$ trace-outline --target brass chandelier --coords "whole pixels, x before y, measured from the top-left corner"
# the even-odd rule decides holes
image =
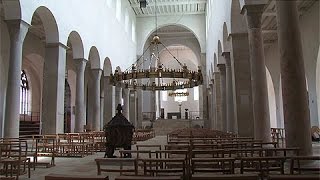
[[[157,11],[156,7],[155,8],[155,14],[156,30],[155,34],[148,47],[144,51],[142,55],[128,68],[123,72],[121,72],[116,69],[114,73],[110,75],[110,82],[112,82],[114,86],[120,86],[123,88],[138,89],[150,91],[155,91],[164,90],[162,91],[171,90],[181,89],[188,88],[192,88],[201,85],[203,82],[203,78],[200,66],[197,71],[189,70],[186,64],[182,64],[168,49],[160,40],[160,38],[157,34],[158,27],[157,26]],[[164,67],[160,60],[159,53],[160,55],[159,48],[160,44],[168,52],[179,65],[181,69],[172,69]],[[150,65],[153,60],[158,64],[154,67],[150,67],[147,69],[142,69],[138,67],[145,61],[142,58],[152,45],[154,47],[155,54],[154,52],[150,58]],[[156,6],[156,0],[155,1],[155,6]]]

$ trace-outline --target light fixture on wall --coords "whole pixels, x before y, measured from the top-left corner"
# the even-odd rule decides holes
[[[114,74],[110,74],[110,81],[116,86],[121,86],[122,88],[139,89],[152,91],[161,90],[172,90],[188,88],[192,88],[202,84],[203,82],[203,78],[200,66],[197,71],[193,71],[189,70],[186,64],[182,64],[169,50],[160,40],[160,37],[158,36],[157,13],[157,1],[155,0],[155,25],[156,29],[155,34],[150,42],[148,47],[144,51],[142,55],[129,67],[123,72],[121,72],[116,69]],[[170,54],[175,62],[177,62],[180,67],[179,69],[173,69],[165,67],[161,62],[159,54],[160,54],[160,48],[162,48]],[[148,69],[143,69],[139,68],[146,60],[149,60],[150,64],[155,64],[155,68],[150,66]],[[152,47],[149,59],[143,59],[148,51]],[[141,6],[141,0],[140,3]]]

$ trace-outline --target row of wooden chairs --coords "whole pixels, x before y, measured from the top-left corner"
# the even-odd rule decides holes
[[[19,176],[27,173],[29,178],[30,178],[30,170],[31,164],[30,159],[28,156],[28,148],[27,141],[25,140],[20,140],[15,138],[12,138],[8,139],[1,139],[0,142],[0,162],[1,166],[0,170],[1,174],[5,176],[6,177],[11,176],[9,177],[14,177],[15,175],[15,179],[19,179]]]

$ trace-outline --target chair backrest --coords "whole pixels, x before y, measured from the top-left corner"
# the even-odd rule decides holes
[[[46,176],[45,175],[45,180],[109,180],[108,176],[106,177],[91,176],[75,175],[58,174],[50,174]]]

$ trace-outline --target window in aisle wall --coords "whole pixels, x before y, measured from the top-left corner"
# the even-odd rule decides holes
[[[129,29],[129,17],[128,12],[126,9],[125,16],[125,32],[127,33]]]
[[[194,88],[194,100],[197,101],[199,100],[199,86],[195,87]]]
[[[162,101],[167,101],[168,96],[167,91],[161,91]]]
[[[123,0],[117,0],[116,3],[116,17],[120,22],[121,18],[121,12],[122,14],[121,9],[121,1]]]
[[[136,23],[132,22],[132,41],[135,42],[136,40],[136,33],[135,30],[136,32],[135,28],[135,24]]]
[[[22,70],[21,73],[20,90],[20,114],[28,114],[29,110],[29,88],[30,90],[29,85],[28,78],[26,73],[25,70]]]
[[[178,102],[187,101],[187,96],[175,96],[174,99],[174,101]],[[187,89],[179,89],[174,91],[176,92],[174,93],[187,93]]]

